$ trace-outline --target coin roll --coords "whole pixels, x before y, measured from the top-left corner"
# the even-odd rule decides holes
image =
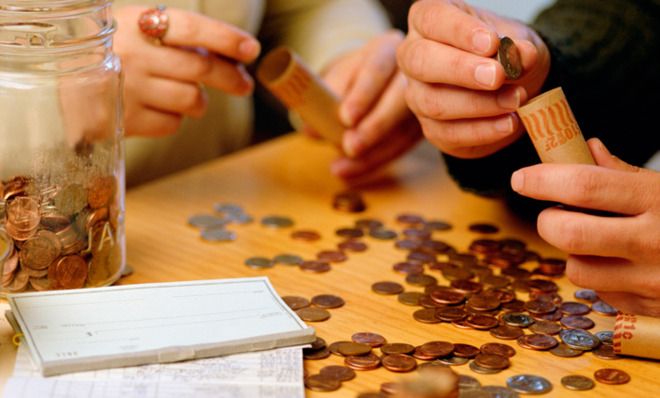
[[[517,111],[531,139],[542,162],[547,163],[590,164],[596,164],[593,158],[561,87],[559,87],[542,94],[532,99]]]
[[[615,322],[613,338],[614,353],[654,359],[660,359],[660,345],[657,343],[660,339],[660,318],[648,317],[630,314],[618,314]]]
[[[285,104],[288,109],[297,113],[303,121],[315,130],[328,141],[339,145],[345,128],[339,118],[339,100],[322,81],[319,76],[310,71],[297,54],[285,47],[279,47],[267,54],[258,67],[257,76],[260,82],[276,97]]]

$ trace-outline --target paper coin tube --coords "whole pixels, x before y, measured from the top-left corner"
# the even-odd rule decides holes
[[[619,354],[656,359],[660,360],[660,344],[658,344],[660,337],[660,318],[656,318],[629,314],[618,314],[614,328],[613,341],[614,351]]]
[[[303,121],[319,133],[322,137],[331,142],[339,145],[345,129],[338,116],[339,100],[316,74],[310,71],[298,56],[287,47],[279,47],[267,54],[258,67],[257,76],[260,82],[292,111],[297,112]]]
[[[559,87],[542,94],[532,99],[517,111],[537,151],[542,162],[547,163],[596,164],[592,156],[580,129],[567,101],[562,89]]]

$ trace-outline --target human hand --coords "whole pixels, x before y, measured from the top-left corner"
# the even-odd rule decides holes
[[[660,173],[632,166],[611,155],[598,139],[592,139],[587,142],[598,165],[540,164],[518,170],[512,175],[511,184],[513,189],[522,195],[537,199],[554,201],[573,206],[616,213],[621,216],[606,217],[571,211],[555,207],[544,210],[538,217],[537,226],[540,236],[548,242],[569,254],[566,273],[569,279],[578,286],[596,290],[601,298],[623,311],[643,315],[660,316]]]
[[[512,143],[520,137],[524,128],[514,112],[519,106],[538,94],[548,74],[550,61],[548,49],[536,32],[522,23],[470,6],[459,0],[421,0],[414,3],[409,12],[409,32],[397,55],[400,67],[408,78],[406,97],[408,104],[419,119],[426,138],[443,152],[461,158],[475,158],[487,156]],[[499,45],[499,36],[509,36],[519,49],[524,73],[516,81],[506,81],[503,67],[493,58]]]
[[[346,55],[335,61],[328,67],[323,75],[324,80],[341,99],[339,110],[340,119],[347,128],[343,136],[342,148],[344,155],[335,161],[331,167],[332,172],[341,177],[349,179],[358,177],[368,173],[403,154],[421,138],[420,126],[404,101],[405,80],[396,64],[396,49],[403,39],[401,32],[393,30],[373,39],[363,47]]]
[[[178,128],[184,116],[200,117],[206,112],[207,98],[203,87],[207,86],[234,95],[249,95],[253,88],[253,81],[242,64],[251,62],[259,55],[260,43],[248,33],[220,21],[192,12],[171,8],[165,11],[169,17],[169,28],[162,40],[162,45],[158,45],[139,30],[137,22],[145,8],[138,6],[126,6],[115,11],[118,29],[115,35],[114,50],[120,57],[124,73],[125,127],[127,135],[159,136],[174,133]]]

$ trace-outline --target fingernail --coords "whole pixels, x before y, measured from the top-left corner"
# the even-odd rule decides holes
[[[496,76],[496,66],[492,63],[485,64],[478,65],[475,71],[475,79],[480,83],[486,86],[492,86],[495,84]]]
[[[356,157],[359,147],[359,139],[357,136],[355,131],[348,131],[344,134],[343,143],[343,149],[345,154],[350,158]]]
[[[260,43],[252,39],[244,39],[239,45],[239,51],[244,57],[249,58],[253,58],[257,56],[260,51]]]
[[[501,133],[509,133],[513,132],[514,128],[512,116],[508,115],[504,117],[497,120],[494,125],[496,130]]]
[[[340,109],[339,112],[340,121],[347,127],[352,127],[354,123],[353,111],[352,113],[351,109],[352,108],[345,104],[343,104]]]
[[[480,53],[485,53],[489,51],[491,47],[492,40],[491,35],[488,31],[482,30],[476,30],[473,35],[472,42],[474,50]]]
[[[523,189],[524,181],[524,172],[523,172],[519,170],[515,172],[514,172],[511,177],[511,186],[514,191],[518,192]]]
[[[497,102],[499,106],[506,109],[515,110],[520,106],[521,98],[521,89],[518,87],[512,87],[498,94],[497,98]]]
[[[344,175],[350,166],[350,162],[347,159],[341,158],[332,162],[330,166],[330,170],[333,175],[340,176]]]

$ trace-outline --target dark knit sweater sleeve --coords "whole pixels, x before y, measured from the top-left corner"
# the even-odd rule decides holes
[[[660,91],[660,0],[559,0],[539,14],[531,26],[541,35],[551,52],[551,71],[542,91],[562,86],[585,137],[599,137],[613,153],[630,163],[641,165],[660,149],[660,129],[657,122],[658,98]],[[495,154],[481,159],[467,160],[444,155],[448,171],[463,188],[484,195],[513,195],[509,187],[510,174],[519,168],[539,161],[527,134],[517,142]]]

